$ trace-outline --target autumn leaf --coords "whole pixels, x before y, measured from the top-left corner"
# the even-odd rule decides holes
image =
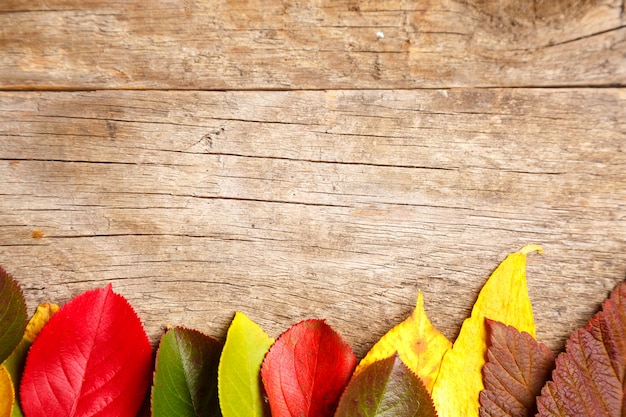
[[[611,294],[609,299],[604,302],[602,311],[595,315],[584,328],[573,333],[566,345],[566,352],[559,355],[556,361],[556,368],[551,376],[553,381],[546,383],[537,402],[539,416],[590,416],[594,417],[607,416],[626,416],[626,404],[624,393],[626,362],[626,281],[617,286]]]
[[[45,303],[38,306],[35,313],[27,325],[22,339],[18,345],[4,363],[4,366],[10,375],[13,387],[19,387],[27,353],[34,340],[43,327],[58,309],[58,305],[51,303]],[[21,409],[18,401],[14,401],[11,417],[23,417]]]
[[[0,417],[10,417],[12,412],[13,407],[15,400],[15,392],[11,377],[8,371],[4,365],[0,365]]]
[[[554,355],[548,347],[538,342],[529,334],[495,321],[487,320],[487,325],[489,337],[489,345],[487,353],[487,361],[483,368],[483,381],[486,388],[479,394],[480,410],[480,417],[528,417],[536,415],[536,398],[540,393],[542,387],[554,368]]]
[[[260,374],[261,366],[264,358],[274,341],[260,327],[241,312],[237,312],[229,328],[219,364],[218,377],[218,386],[221,409],[224,417],[257,417],[270,416],[262,396],[262,384]]]
[[[393,328],[376,343],[359,364],[355,372],[358,373],[367,366],[381,359],[392,356],[397,352],[401,360],[417,375],[421,378],[428,391],[431,391],[438,374],[443,356],[448,349],[452,346],[451,342],[430,323],[424,309],[423,293],[419,292],[416,306],[411,316]]]
[[[19,284],[0,266],[0,364],[4,362],[21,340],[26,326],[27,315],[25,301]]]
[[[329,417],[334,412],[342,392],[352,374],[356,364],[356,358],[347,342],[322,320],[306,320],[291,327],[278,338],[266,356],[261,369],[261,375],[269,400],[272,417]]]
[[[150,382],[151,370],[151,347],[140,320],[125,298],[113,292],[110,285],[104,288],[88,291],[78,296],[59,309],[36,338],[29,351],[20,389],[20,398],[24,414],[29,417],[134,417],[139,409]]]
[[[369,364],[353,377],[341,398],[334,417],[436,417],[437,415],[429,393],[419,377],[411,371],[397,355],[392,356]]]
[[[487,335],[485,318],[499,321],[535,336],[534,320],[526,282],[526,255],[532,251],[542,251],[538,245],[528,245],[519,251],[509,255],[495,270],[482,289],[475,303],[470,317],[464,321],[459,335],[452,348],[444,356],[438,377],[433,387],[432,395],[437,411],[441,417],[469,417],[478,416],[479,403],[478,399],[480,391],[484,388],[482,381],[482,368],[485,362],[487,346]]]
[[[222,345],[218,340],[194,330],[178,327],[169,330],[162,338],[158,349],[152,394],[152,417],[159,417],[175,416],[180,417],[221,417],[217,393],[217,371]]]

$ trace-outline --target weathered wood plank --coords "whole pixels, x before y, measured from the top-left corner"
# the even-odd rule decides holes
[[[333,89],[509,86],[613,86],[626,84],[626,23],[623,0],[557,0],[535,3],[467,1],[379,1],[327,0],[312,2],[273,0],[226,1],[116,0],[93,1],[59,0],[33,1],[4,0],[0,6],[0,89],[92,89],[96,88],[173,89]]]
[[[574,327],[580,325],[593,313],[611,287],[626,276],[626,98],[623,89],[455,89],[449,90],[265,92],[1,92],[0,101],[0,262],[24,284],[30,308],[46,298],[62,302],[80,291],[110,282],[136,306],[153,339],[167,322],[195,327],[222,336],[235,310],[245,310],[274,336],[300,318],[324,316],[363,354],[379,336],[409,313],[419,288],[424,292],[430,317],[448,336],[454,337],[484,279],[506,254],[530,242],[544,245],[545,255],[530,257],[529,282],[541,338],[556,350]]]

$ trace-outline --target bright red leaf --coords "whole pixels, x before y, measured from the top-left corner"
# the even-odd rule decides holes
[[[21,384],[20,398],[26,417],[134,417],[138,412],[151,379],[151,347],[140,320],[126,299],[114,293],[110,286],[86,292],[71,300],[54,315],[35,340],[29,352]]]
[[[602,311],[594,316],[585,327],[573,333],[566,345],[566,352],[557,357],[555,370],[552,375],[553,381],[547,383],[537,401],[539,416],[626,416],[624,390],[626,363],[626,283],[621,283],[612,293],[609,299],[605,301]]]
[[[536,398],[540,393],[543,385],[554,368],[554,355],[548,347],[538,342],[529,334],[525,332],[520,332],[515,328],[496,321],[487,320],[487,326],[489,337],[487,355],[487,361],[483,368],[483,381],[485,388],[479,395],[479,401],[481,405],[479,412],[481,417],[527,417],[534,416],[536,412]]]
[[[322,320],[307,320],[294,325],[280,336],[267,354],[261,369],[261,375],[269,400],[272,417],[332,417],[343,390],[350,378],[356,365],[356,358],[347,342]]]

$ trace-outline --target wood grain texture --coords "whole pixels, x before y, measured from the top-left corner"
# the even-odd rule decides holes
[[[192,327],[223,337],[235,310],[243,310],[274,336],[300,319],[323,316],[350,341],[359,357],[389,328],[410,314],[419,288],[425,293],[426,307],[435,325],[453,339],[487,276],[507,254],[530,242],[543,245],[545,254],[529,256],[529,284],[537,318],[539,339],[559,350],[569,332],[592,316],[609,290],[626,276],[626,100],[624,89],[465,89],[238,92],[164,91],[0,92],[0,261],[24,286],[30,308],[46,299],[62,302],[83,290],[109,282],[136,307],[154,341],[166,323]]]
[[[626,26],[623,0],[556,0],[527,3],[508,0],[413,0],[365,1],[345,0],[291,1],[279,0],[211,1],[189,0],[86,0],[4,0],[0,5],[0,87],[4,89],[198,89],[205,90],[414,88],[572,86],[622,86],[626,84]]]

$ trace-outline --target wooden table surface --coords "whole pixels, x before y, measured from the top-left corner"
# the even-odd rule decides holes
[[[530,5],[512,0],[421,1],[135,0],[3,0],[0,7],[0,263],[21,282],[30,309],[47,300],[62,303],[82,291],[109,283],[133,303],[155,344],[166,324],[189,326],[222,338],[235,311],[242,310],[274,337],[301,318],[322,317],[347,338],[359,357],[386,331],[409,314],[421,289],[430,318],[450,339],[455,337],[485,279],[506,255],[531,242],[544,246],[544,255],[529,255],[528,280],[538,326],[538,338],[558,351],[570,332],[593,315],[611,288],[626,277],[626,13],[623,0],[557,0]]]

